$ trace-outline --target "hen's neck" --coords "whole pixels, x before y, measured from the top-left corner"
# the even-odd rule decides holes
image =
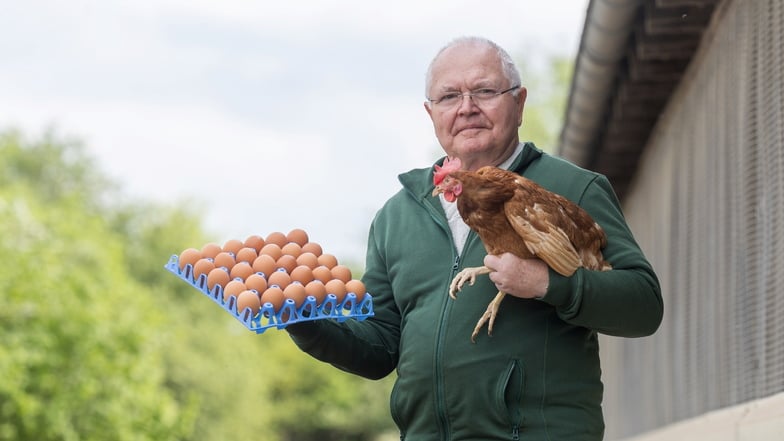
[[[456,248],[458,255],[461,253],[467,239],[470,229],[461,216],[457,208],[457,203],[446,201],[441,193],[439,197],[441,204],[445,212],[450,229],[452,233],[453,242]]]

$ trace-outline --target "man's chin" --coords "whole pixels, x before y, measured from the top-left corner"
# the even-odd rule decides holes
[[[467,153],[473,153],[482,152],[488,149],[490,145],[489,140],[485,137],[470,137],[466,138],[460,139],[455,143],[455,150],[460,152]]]
[[[460,131],[457,136],[458,138],[471,139],[479,137],[488,130],[484,128],[467,128]]]

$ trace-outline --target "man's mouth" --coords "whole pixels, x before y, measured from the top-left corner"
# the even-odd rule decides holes
[[[461,127],[457,130],[457,133],[465,132],[470,131],[477,131],[481,130],[486,129],[486,127],[482,125],[468,125]]]

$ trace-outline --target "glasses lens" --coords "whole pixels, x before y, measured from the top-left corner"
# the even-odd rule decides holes
[[[463,95],[459,93],[448,93],[435,100],[435,104],[445,107],[450,107],[456,105],[462,101]]]
[[[518,88],[520,86],[514,86],[514,87],[501,91],[494,89],[485,88],[479,89],[466,93],[451,92],[445,94],[438,98],[431,100],[432,103],[442,108],[451,108],[462,103],[462,100],[466,97],[473,100],[474,104],[478,105],[483,104],[489,104],[502,95]]]
[[[482,102],[490,100],[499,96],[501,92],[499,92],[494,89],[480,89],[471,93],[471,95],[475,101],[479,101]]]

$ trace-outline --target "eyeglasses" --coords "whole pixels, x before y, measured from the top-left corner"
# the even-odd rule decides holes
[[[522,86],[517,85],[501,91],[489,88],[483,88],[472,91],[466,93],[452,92],[447,93],[435,99],[426,99],[433,105],[445,109],[455,107],[463,102],[463,97],[470,97],[476,105],[480,106],[484,104],[488,104],[498,97],[504,94],[516,90]]]

